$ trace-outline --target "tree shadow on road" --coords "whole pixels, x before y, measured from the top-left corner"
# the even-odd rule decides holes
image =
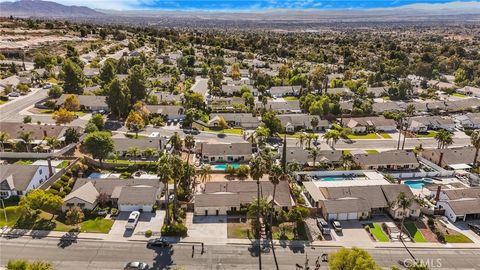
[[[163,247],[159,247],[157,248],[153,248],[155,252],[155,255],[153,264],[151,269],[159,269],[157,270],[164,269],[170,269],[167,267],[173,265],[173,261],[172,256],[174,252],[174,251],[171,247],[167,248]]]
[[[57,244],[58,247],[63,249],[77,242],[78,234],[78,232],[72,231],[65,234],[60,238],[58,243]]]

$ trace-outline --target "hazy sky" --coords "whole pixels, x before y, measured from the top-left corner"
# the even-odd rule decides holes
[[[115,9],[153,9],[184,10],[250,10],[273,9],[277,8],[288,9],[351,9],[396,7],[410,4],[421,3],[444,3],[453,2],[450,0],[397,0],[393,1],[371,0],[352,0],[348,1],[344,0],[49,0],[68,5],[78,5],[87,6],[92,8]],[[474,1],[480,4],[480,0],[461,0],[459,1],[470,2]]]

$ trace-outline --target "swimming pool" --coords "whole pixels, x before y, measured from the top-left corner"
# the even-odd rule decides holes
[[[234,169],[238,169],[239,168],[241,164],[233,163],[231,164],[217,164],[212,166],[213,169],[216,170],[222,170],[222,171],[226,170],[227,166],[230,166],[234,168]]]
[[[333,176],[331,177],[324,177],[319,180],[324,181],[337,181],[350,180],[344,177]]]
[[[412,180],[408,180],[401,182],[404,184],[408,186],[412,189],[421,189],[426,185],[424,184],[432,183],[433,181],[432,179],[424,178],[422,179]]]

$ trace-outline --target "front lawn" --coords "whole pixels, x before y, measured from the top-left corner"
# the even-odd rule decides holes
[[[356,139],[379,139],[379,136],[377,134],[373,133],[367,133],[369,134],[360,135],[356,135],[354,134],[348,135],[348,138],[353,140]]]
[[[431,138],[436,137],[434,136],[438,133],[435,131],[429,131],[425,133],[417,133],[416,136],[418,138]]]
[[[69,161],[65,160],[64,159],[61,163],[56,166],[56,168],[60,168],[61,169],[67,167],[69,165]]]
[[[379,133],[379,135],[383,138],[387,139],[391,139],[392,137],[391,138],[390,134],[386,133]]]
[[[408,232],[415,242],[419,243],[423,243],[427,242],[420,230],[412,223],[405,223],[404,225]]]
[[[389,242],[389,238],[388,235],[384,232],[380,223],[369,223],[365,225],[368,226],[369,230],[373,235],[377,241],[382,242]]]
[[[6,226],[11,227],[16,224],[21,215],[20,211],[18,206],[8,206],[5,208],[5,212],[3,208],[0,208],[0,227]],[[6,211],[8,223],[5,220],[5,213]]]
[[[0,105],[7,103],[9,101],[4,100],[0,100]]]
[[[113,225],[114,221],[110,219],[106,219],[102,217],[98,217],[94,219],[87,220],[81,223],[81,227],[80,230],[81,232],[96,233],[108,233]]]
[[[221,133],[230,134],[242,135],[243,133],[243,129],[239,128],[231,128],[218,130],[206,128],[208,129],[203,130],[205,131]]]
[[[34,162],[31,160],[19,160],[17,161],[13,164],[20,165],[30,165]]]
[[[459,234],[446,234],[444,235],[446,243],[473,243],[473,241],[466,236],[462,234],[458,233]]]
[[[364,151],[368,154],[376,154],[380,152],[376,150],[375,150],[366,150]]]
[[[463,94],[454,92],[455,93],[450,94],[453,96],[461,98],[466,98],[467,96]]]
[[[228,219],[227,228],[227,237],[229,238],[242,239],[246,239],[254,235],[250,235],[250,231],[251,227],[250,222],[241,222],[237,219]]]
[[[307,238],[305,230],[304,223],[299,221],[296,225],[294,222],[286,222],[284,223],[283,223],[278,226],[273,226],[273,239],[278,240],[306,240]]]
[[[293,101],[298,100],[298,98],[293,96],[289,96],[282,98],[286,101]]]

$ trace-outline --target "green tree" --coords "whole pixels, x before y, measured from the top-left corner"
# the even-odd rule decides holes
[[[84,145],[87,152],[91,154],[93,158],[98,159],[101,165],[103,160],[103,159],[107,158],[109,154],[114,151],[114,143],[109,132],[94,132],[87,135],[84,141]]]
[[[52,214],[52,220],[55,212],[59,210],[63,203],[63,199],[59,196],[46,191],[41,189],[37,189],[27,193],[27,194],[20,199],[19,205],[25,212],[29,212],[38,210],[42,210]]]
[[[34,133],[30,131],[30,132],[25,131],[20,131],[18,137],[25,145],[27,152],[30,152],[30,145],[33,140],[34,140],[33,134]]]
[[[131,104],[135,104],[137,101],[141,101],[145,99],[146,95],[146,77],[144,72],[140,65],[135,65],[130,69],[129,74],[127,80],[127,86],[130,91],[131,97],[130,96],[131,102]]]
[[[169,156],[165,155],[163,155],[160,159],[158,164],[157,171],[158,176],[160,181],[163,183],[165,192],[166,192],[165,197],[166,220],[168,226],[171,222],[170,218],[169,207],[168,208],[169,200],[169,190],[168,186],[170,181],[171,181],[173,173],[170,162],[169,161]]]
[[[404,223],[406,216],[407,209],[409,209],[413,203],[413,199],[412,198],[407,196],[404,192],[400,192],[397,196],[396,200],[396,204],[402,209],[403,213],[401,221],[400,232],[399,237],[402,238]]]
[[[52,148],[52,150],[55,150],[55,148],[61,145],[60,139],[59,141],[56,137],[50,136],[48,136],[44,138],[45,141],[47,145],[48,146]]]
[[[453,144],[453,134],[450,132],[446,130],[442,129],[436,135],[435,133],[434,139],[437,140],[438,145],[438,149],[442,149],[446,148],[450,145]]]
[[[116,74],[116,69],[113,61],[109,59],[107,59],[104,63],[104,64],[100,70],[100,76],[99,74],[100,79],[102,82],[102,86],[107,85],[115,78]]]
[[[102,130],[104,127],[104,119],[102,115],[97,113],[98,114],[93,114],[89,122],[94,124],[97,128],[98,130]]]
[[[178,133],[179,132],[175,132],[169,140],[168,143],[172,146],[173,150],[173,153],[177,155],[180,155],[181,152],[183,147],[183,142],[181,138]]]
[[[53,87],[48,90],[48,96],[52,98],[59,98],[63,93],[63,91],[61,87],[57,85],[54,85]]]
[[[61,75],[64,81],[63,85],[63,89],[65,93],[74,94],[82,94],[85,80],[82,69],[75,63],[71,59],[66,59],[63,63]]]
[[[316,165],[316,161],[320,153],[319,154],[319,149],[316,147],[309,149],[309,157],[312,158],[313,163],[313,167],[317,166]]]
[[[0,132],[0,143],[1,151],[4,151],[5,149],[5,143],[9,141],[10,137],[10,135],[8,133],[4,132]]]
[[[276,116],[275,112],[271,111],[266,111],[262,116],[262,120],[265,125],[269,130],[270,131],[270,135],[281,132],[283,131],[283,127],[281,122],[279,118]]]
[[[260,216],[265,216],[265,212],[261,211],[259,211],[261,208],[260,202],[261,204],[260,187],[260,180],[263,176],[266,170],[265,167],[265,163],[262,158],[258,157],[254,157],[254,158],[250,160],[250,175],[252,179],[256,181],[257,185],[257,205],[256,222],[259,226],[260,222]],[[257,234],[258,236],[259,234],[259,227],[258,225]],[[266,208],[268,211],[268,202]]]
[[[52,118],[55,122],[58,125],[67,124],[71,122],[75,119],[75,114],[72,112],[71,112],[64,108],[60,108],[52,114]]]
[[[130,96],[128,88],[116,78],[106,87],[107,91],[106,101],[113,115],[117,117],[125,117],[128,113],[131,106],[130,101]]]
[[[212,170],[210,166],[208,165],[203,165],[200,169],[199,177],[201,182],[204,183],[205,183],[211,179],[211,174]]]
[[[82,209],[77,206],[76,206],[69,209],[66,214],[66,223],[70,225],[73,225],[78,226],[78,224],[82,222],[85,216],[82,210]]]
[[[337,130],[332,129],[328,131],[322,137],[326,140],[327,144],[330,144],[333,150],[334,148],[335,150],[335,145],[340,138],[340,132]]]
[[[368,253],[368,252],[362,249],[354,247],[350,249],[348,248],[342,248],[335,252],[329,255],[329,268],[332,270],[362,270],[367,269],[376,270],[380,269],[376,264],[372,257]]]
[[[475,149],[475,153],[473,163],[472,163],[474,167],[477,167],[478,163],[478,156],[480,148],[480,130],[478,129],[476,130],[474,130],[470,136],[470,139],[471,143]]]
[[[78,142],[81,135],[80,134],[75,128],[71,127],[66,130],[64,135],[65,137],[65,144],[69,144]]]

